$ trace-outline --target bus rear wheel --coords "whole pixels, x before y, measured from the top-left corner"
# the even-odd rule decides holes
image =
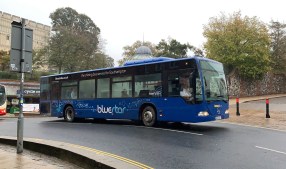
[[[145,126],[150,127],[154,126],[156,122],[156,114],[154,108],[150,106],[147,106],[143,109],[142,114],[142,121]]]
[[[65,114],[64,118],[67,122],[71,122],[75,121],[75,112],[73,108],[74,107],[68,106],[65,110]]]

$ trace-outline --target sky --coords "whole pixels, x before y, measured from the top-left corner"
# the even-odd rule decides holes
[[[199,0],[195,1],[189,0],[45,0],[1,0],[0,5],[0,11],[5,12],[30,20],[47,25],[51,26],[51,20],[48,16],[57,9],[65,7],[70,7],[74,9],[79,13],[84,14],[91,18],[96,25],[101,29],[101,36],[105,41],[105,53],[114,59],[117,66],[117,60],[122,59],[123,47],[127,45],[131,45],[138,40],[143,40],[143,35],[145,41],[149,41],[157,45],[161,39],[173,38],[182,43],[189,43],[194,46],[201,48],[206,40],[203,36],[203,26],[208,24],[210,17],[219,17],[222,12],[228,15],[241,10],[242,15],[252,17],[256,16],[263,22],[268,23],[272,20],[282,22],[286,21],[286,9],[282,0]]]

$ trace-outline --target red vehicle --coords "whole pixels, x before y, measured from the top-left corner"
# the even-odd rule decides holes
[[[6,95],[5,86],[1,85],[0,86],[0,116],[2,115],[6,115],[7,98]]]

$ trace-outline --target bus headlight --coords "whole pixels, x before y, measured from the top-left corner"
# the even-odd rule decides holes
[[[225,114],[229,114],[228,108],[225,112]]]
[[[209,116],[209,113],[206,111],[201,111],[203,112],[199,112],[198,115],[199,116],[203,117],[208,116]]]

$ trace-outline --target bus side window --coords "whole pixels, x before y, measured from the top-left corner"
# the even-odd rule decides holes
[[[121,91],[121,97],[125,98],[123,97],[129,97],[129,96],[126,89],[125,89]]]
[[[171,82],[172,89],[171,90],[171,94],[174,95],[179,95],[180,91],[180,85],[178,80],[175,80]]]
[[[179,77],[178,73],[171,73],[170,75],[169,73],[168,80],[168,95],[171,96],[176,96],[180,95],[180,89],[181,87],[179,83]]]
[[[149,90],[140,90],[139,97],[149,97]]]
[[[138,92],[136,90],[134,93],[134,97],[138,97]]]
[[[90,79],[88,80],[81,80],[79,83],[79,99],[86,99],[95,98],[95,79]]]

